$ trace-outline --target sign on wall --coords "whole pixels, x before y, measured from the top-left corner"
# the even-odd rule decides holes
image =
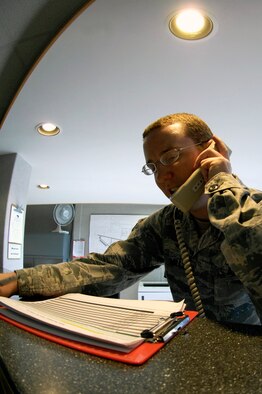
[[[22,250],[24,235],[24,210],[13,205],[12,204],[11,209],[9,225],[8,246],[8,250],[7,255],[8,253],[8,259],[21,259],[22,257]]]

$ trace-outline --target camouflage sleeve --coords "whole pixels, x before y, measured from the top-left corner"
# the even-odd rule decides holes
[[[161,244],[157,238],[156,232],[152,230],[152,226],[150,218],[149,218],[137,224],[126,241],[120,241],[111,245],[104,254],[92,253],[85,257],[71,262],[67,262],[56,264],[47,264],[39,265],[33,268],[29,268],[16,271],[18,280],[19,295],[24,297],[41,296],[48,297],[57,296],[71,292],[78,292],[95,295],[106,296],[115,294],[131,285],[144,275],[160,265],[162,259],[160,250]]]
[[[257,190],[247,188],[235,176],[221,172],[211,179],[206,185],[206,191],[210,196],[208,206],[209,215],[211,223],[223,233],[225,238],[221,245],[221,249],[229,265],[248,291],[261,319],[262,317],[262,192]]]

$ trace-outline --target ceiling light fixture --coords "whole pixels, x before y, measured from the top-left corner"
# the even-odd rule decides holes
[[[42,135],[47,136],[52,136],[57,135],[61,131],[59,127],[54,124],[46,122],[47,123],[41,123],[36,126],[37,131]]]
[[[50,188],[50,186],[46,184],[41,184],[37,185],[37,187],[43,190],[51,189]]]
[[[169,28],[172,33],[177,37],[186,40],[196,40],[201,39],[207,36],[212,32],[213,28],[213,23],[209,16],[208,16],[203,12],[198,10],[192,9],[185,9],[187,10],[182,10],[178,12],[170,19],[169,24]]]

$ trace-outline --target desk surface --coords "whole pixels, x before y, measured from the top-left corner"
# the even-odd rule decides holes
[[[141,366],[131,366],[72,350],[37,337],[0,320],[0,354],[2,365],[8,372],[19,393],[55,394],[120,393],[136,394],[173,393],[224,393],[228,394],[257,393],[262,393],[262,376],[261,372],[262,350],[261,336],[257,334],[238,332],[206,319],[196,319],[190,325],[185,333],[181,333],[171,341],[146,363]]]

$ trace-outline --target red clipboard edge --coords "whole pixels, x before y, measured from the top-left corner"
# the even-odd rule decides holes
[[[116,361],[117,361],[133,365],[141,365],[144,363],[162,348],[166,344],[163,342],[157,343],[153,343],[145,342],[140,345],[129,353],[124,353],[117,351],[106,349],[99,347],[91,345],[83,344],[79,342],[70,340],[56,336],[50,334],[45,332],[23,324],[1,314],[0,310],[0,318],[5,321],[17,327],[35,335],[53,342],[61,345],[93,355]],[[185,313],[190,317],[190,321],[188,324],[196,317],[198,313],[194,311],[186,311]]]

